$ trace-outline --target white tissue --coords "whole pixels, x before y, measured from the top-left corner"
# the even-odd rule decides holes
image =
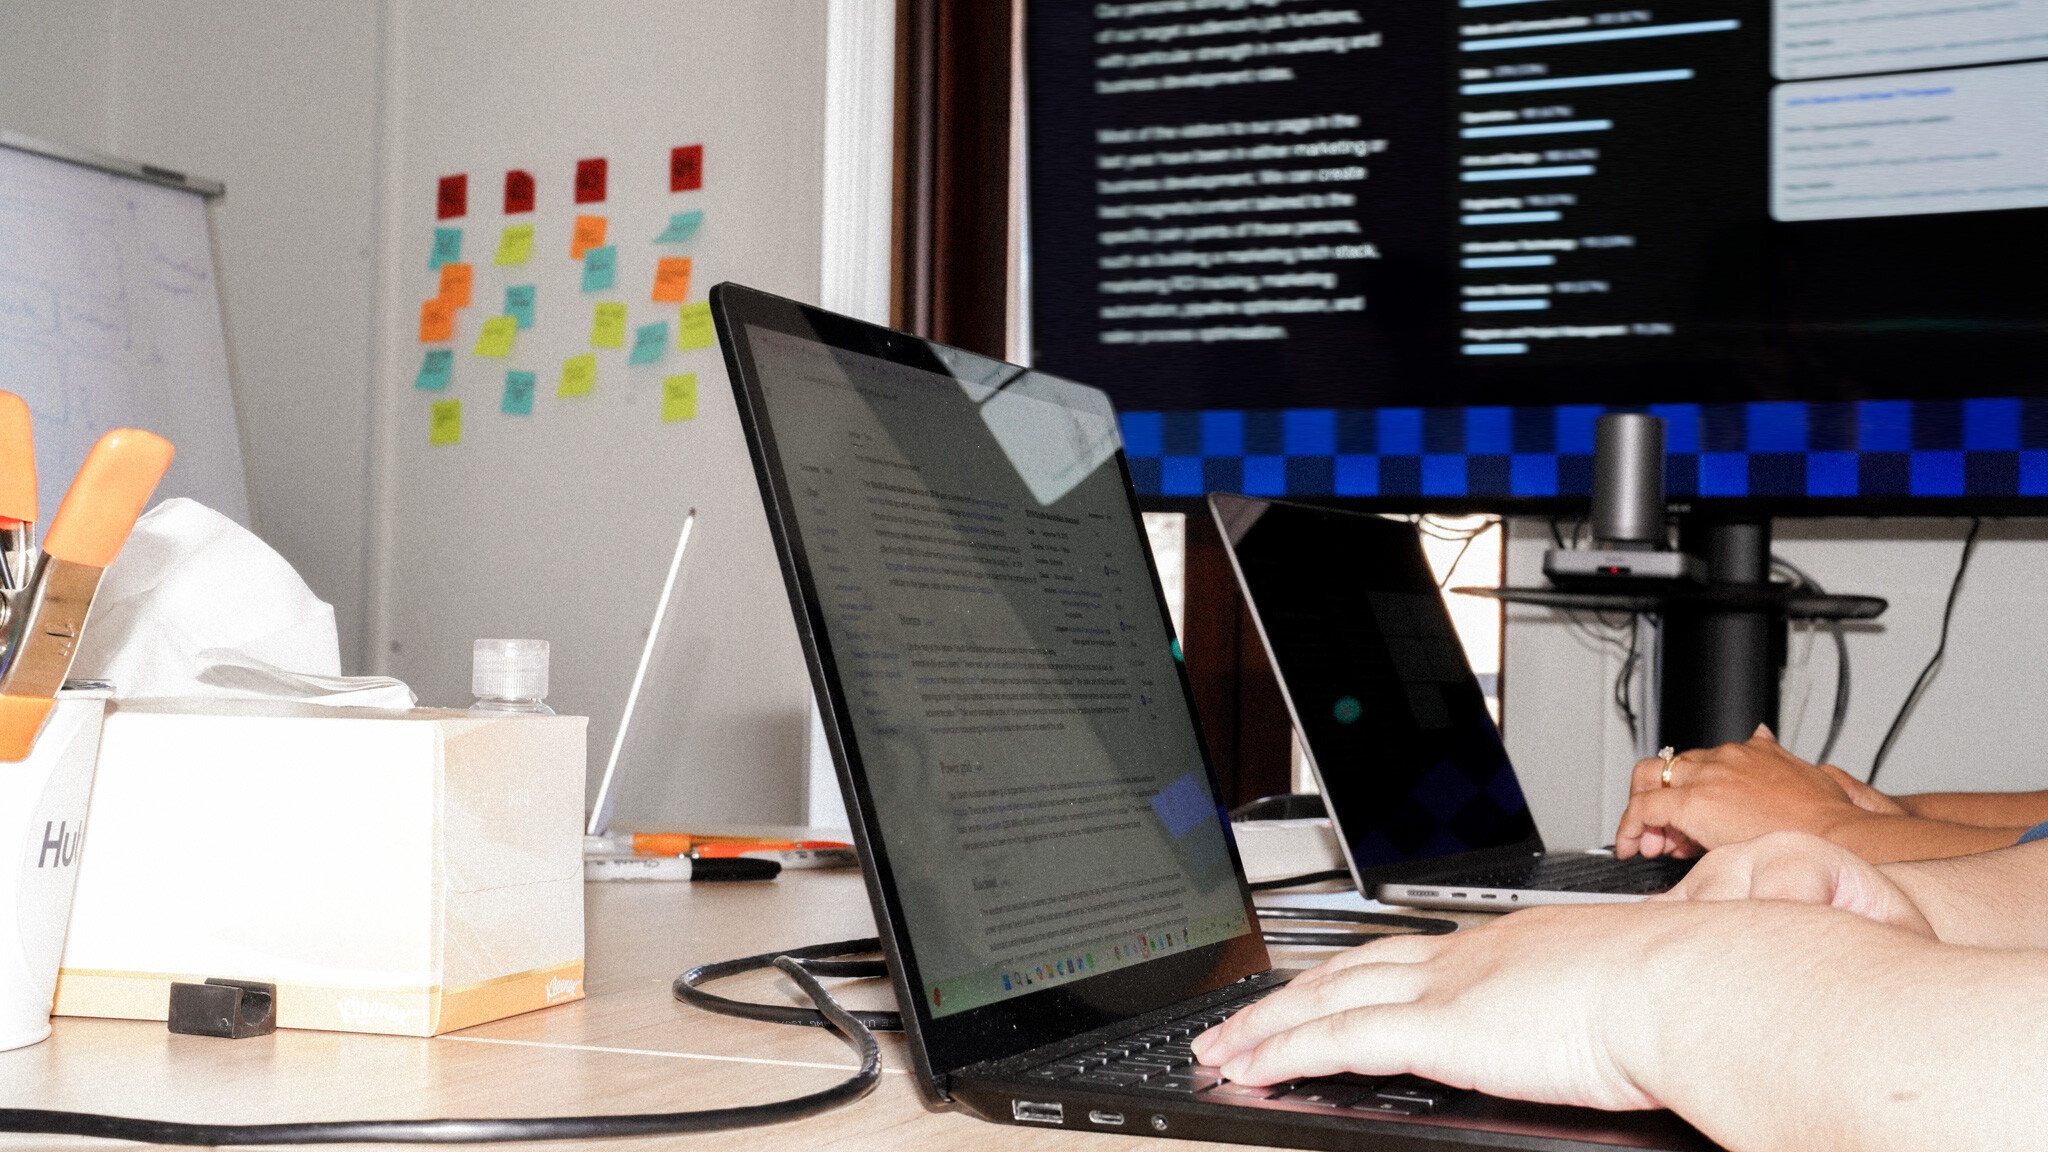
[[[139,519],[129,540],[102,581],[70,676],[112,682],[116,698],[215,697],[278,699],[321,704],[404,709],[417,699],[403,682],[384,677],[342,677],[333,608],[315,595],[289,563],[254,534],[212,509],[186,498],[165,500]]]

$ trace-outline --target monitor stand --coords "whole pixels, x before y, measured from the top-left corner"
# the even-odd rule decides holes
[[[1758,604],[1672,601],[1664,609],[1660,702],[1660,742],[1679,748],[1698,748],[1746,740],[1759,724],[1778,727],[1780,681],[1786,657],[1787,625],[1785,612]],[[1709,584],[1731,589],[1748,587],[1763,591],[1770,587],[1771,524],[1767,518],[1690,513],[1679,517],[1679,548],[1704,563]]]
[[[1780,675],[1785,662],[1788,620],[1872,620],[1888,607],[1880,597],[1818,593],[1770,578],[1771,523],[1766,517],[1693,512],[1679,516],[1679,547],[1705,564],[1705,582],[1617,580],[1607,589],[1585,581],[1569,587],[1456,588],[1451,591],[1517,603],[1564,609],[1658,614],[1662,620],[1659,742],[1683,749],[1747,740],[1759,723],[1777,727]]]

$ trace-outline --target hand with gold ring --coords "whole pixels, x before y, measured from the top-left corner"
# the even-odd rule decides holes
[[[1617,857],[1692,857],[1710,849],[1776,831],[1801,831],[1826,838],[1880,815],[1858,804],[1840,782],[1841,770],[1807,763],[1784,749],[1767,729],[1760,727],[1750,740],[1680,753],[1669,747],[1635,765],[1631,799],[1614,836]]]

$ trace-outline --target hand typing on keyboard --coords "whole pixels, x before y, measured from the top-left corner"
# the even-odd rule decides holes
[[[1450,1085],[1526,1099],[1617,1109],[1653,1108],[1657,1103],[1631,1078],[1626,1059],[1646,1041],[1626,1026],[1625,995],[1614,976],[1639,963],[1657,917],[1630,916],[1638,908],[1526,909],[1488,926],[1444,936],[1403,936],[1382,940],[1340,954],[1192,1041],[1196,1057],[1233,1081],[1261,1084],[1346,1072],[1374,1075],[1410,1073]]]
[[[1919,855],[1953,855],[2006,844],[1965,844],[1952,851],[1932,850],[1906,810],[1895,801],[1833,766],[1806,763],[1781,746],[1767,727],[1760,726],[1748,741],[1681,753],[1667,771],[1661,757],[1644,760],[1633,769],[1631,801],[1616,831],[1615,853],[1618,858],[1669,855],[1685,857],[1775,831],[1802,831],[1846,844],[1873,859],[1899,859]]]
[[[1671,901],[1615,906],[1528,909],[1453,936],[1392,938],[1343,953],[1192,1040],[1197,1059],[1247,1086],[1348,1072],[1370,1077],[1411,1074],[1500,1096],[1616,1109],[1668,1106],[1730,1150],[1886,1152],[2032,1147],[2048,1125],[2048,1097],[2039,1092],[2039,1069],[2048,1065],[2048,953],[2034,950],[2039,924],[2018,935],[1986,937],[1989,947],[1953,946],[1834,908],[1772,900]],[[1978,859],[2034,877],[2048,869],[2048,842]]]

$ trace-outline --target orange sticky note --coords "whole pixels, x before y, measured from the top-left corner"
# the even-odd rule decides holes
[[[607,218],[602,216],[578,215],[574,223],[570,253],[572,259],[581,260],[587,251],[605,245],[607,230]]]
[[[421,306],[419,329],[419,340],[423,343],[446,341],[454,339],[455,307],[444,300],[438,298],[424,301]]]
[[[439,299],[457,309],[470,306],[471,301],[474,267],[467,263],[454,263],[441,266]]]
[[[691,278],[692,264],[690,257],[668,257],[658,259],[652,294],[653,302],[681,303],[687,298]]]

